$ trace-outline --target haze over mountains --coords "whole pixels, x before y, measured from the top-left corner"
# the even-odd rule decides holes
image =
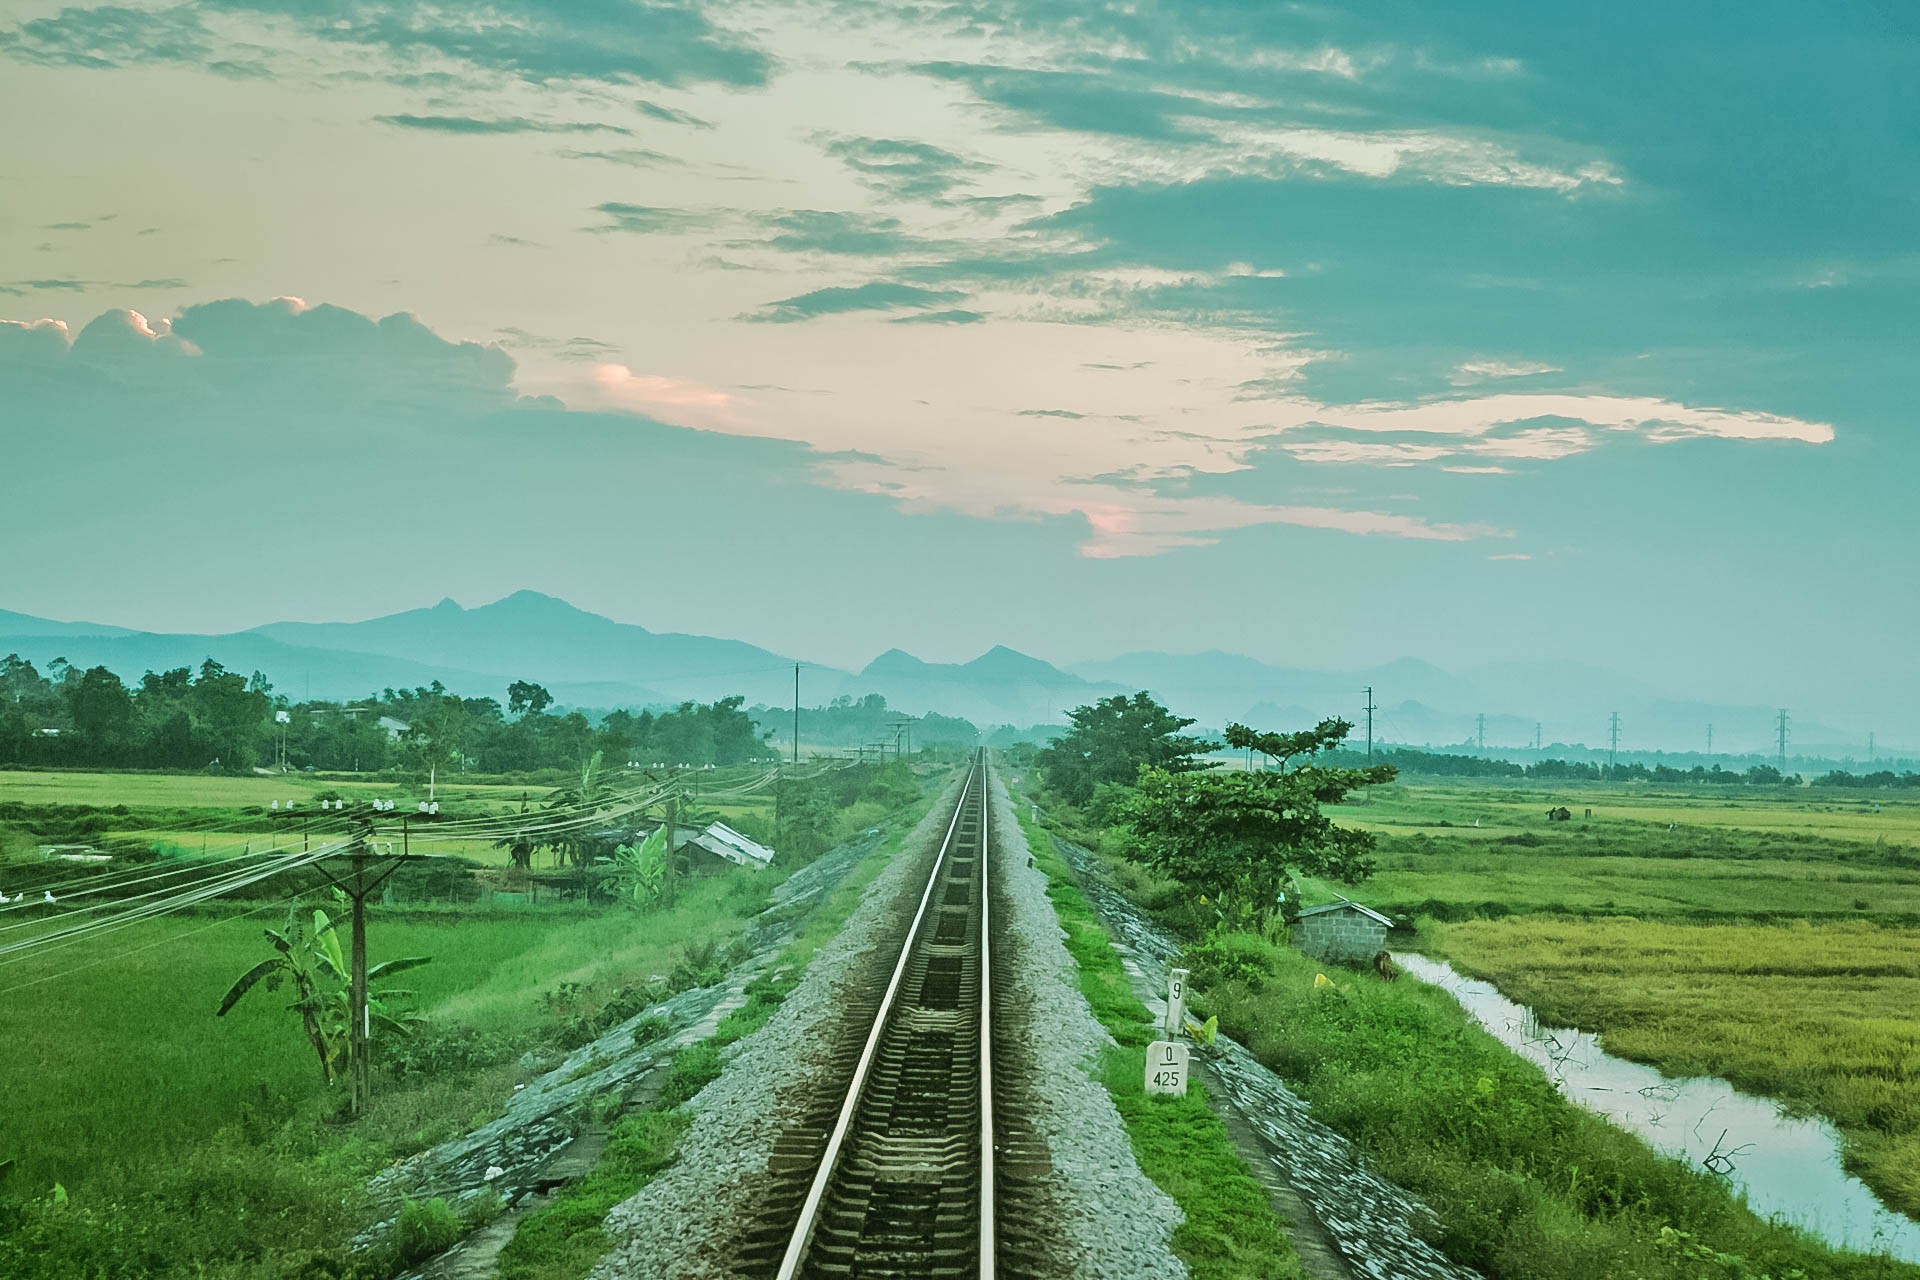
[[[933,663],[891,648],[856,673],[801,660],[803,705],[879,692],[898,710],[962,716],[978,725],[1061,723],[1067,710],[1095,698],[1144,688],[1211,728],[1236,720],[1280,728],[1335,714],[1360,722],[1368,685],[1377,700],[1376,735],[1384,742],[1443,745],[1473,741],[1483,713],[1487,748],[1529,746],[1538,728],[1543,743],[1605,743],[1610,712],[1622,715],[1622,749],[1700,750],[1710,723],[1718,752],[1771,751],[1775,708],[1686,702],[1606,670],[1553,661],[1489,666],[1453,673],[1412,658],[1351,672],[1286,667],[1227,652],[1176,655],[1147,651],[1060,667],[1001,645],[966,663]],[[152,633],[89,622],[63,622],[0,610],[0,654],[16,652],[43,666],[59,657],[79,666],[105,665],[132,681],[145,671],[197,665],[209,655],[235,671],[262,671],[289,697],[356,698],[377,690],[439,682],[464,695],[501,697],[507,683],[522,678],[542,682],[565,705],[594,709],[664,705],[743,694],[750,704],[791,705],[794,658],[739,640],[652,630],[614,621],[537,592],[523,591],[470,610],[448,598],[433,606],[356,622],[278,623],[222,635]],[[1809,751],[1865,757],[1865,741],[1809,719],[1793,722],[1792,743]]]

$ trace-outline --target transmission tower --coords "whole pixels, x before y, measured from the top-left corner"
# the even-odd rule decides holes
[[[1484,713],[1479,713],[1476,718],[1476,738],[1477,750],[1485,751],[1485,728],[1486,718]]]
[[[1783,708],[1778,711],[1777,720],[1778,766],[1783,775],[1786,771],[1787,759],[1787,746],[1789,738],[1789,718],[1788,711]]]
[[[1620,730],[1620,717],[1617,711],[1610,714],[1610,722],[1609,731],[1610,735],[1609,758],[1609,771],[1613,770],[1616,765]]]

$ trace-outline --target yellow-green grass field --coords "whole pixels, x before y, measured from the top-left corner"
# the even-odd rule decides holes
[[[1302,885],[1309,902],[1344,894],[1403,915],[1447,918],[1545,911],[1578,914],[1713,917],[1853,915],[1884,920],[1920,918],[1920,803],[1880,796],[1883,813],[1871,813],[1873,801],[1782,792],[1771,796],[1719,796],[1591,786],[1567,793],[1485,784],[1423,784],[1376,787],[1368,799],[1336,808],[1335,821],[1372,831],[1378,839],[1375,874],[1358,887],[1311,880]],[[1546,810],[1560,802],[1575,812],[1572,821],[1551,822]]]
[[[1920,870],[1862,862],[1778,858],[1571,856],[1521,848],[1503,849],[1481,842],[1435,841],[1424,847],[1394,844],[1380,853],[1375,874],[1358,886],[1308,878],[1301,886],[1308,902],[1330,901],[1340,893],[1399,915],[1452,917],[1546,911],[1591,915],[1691,916],[1702,917],[1805,916],[1920,917]]]
[[[1676,1075],[1711,1075],[1833,1121],[1844,1134],[1847,1165],[1896,1209],[1920,1215],[1920,930],[1858,922],[1759,924],[1666,923],[1634,919],[1579,920],[1533,917],[1434,925],[1421,945],[1537,1010],[1543,1021],[1599,1032],[1608,1050]]]
[[[1489,839],[1524,831],[1547,831],[1585,824],[1598,831],[1625,825],[1668,826],[1704,831],[1741,831],[1920,846],[1920,797],[1911,792],[1852,791],[1815,788],[1763,789],[1741,787],[1682,789],[1635,784],[1606,785],[1571,783],[1556,787],[1529,780],[1509,786],[1477,781],[1457,784],[1419,782],[1374,788],[1336,810],[1343,824],[1384,832]],[[1571,824],[1548,823],[1546,811],[1563,804],[1575,815]]]

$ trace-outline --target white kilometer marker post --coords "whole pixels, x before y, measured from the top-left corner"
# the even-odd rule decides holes
[[[1163,1094],[1183,1096],[1187,1093],[1189,1056],[1188,1046],[1178,1038],[1183,1034],[1188,969],[1176,968],[1170,972],[1163,1032],[1170,1039],[1152,1042],[1148,1048],[1145,1069],[1145,1090],[1148,1095]]]
[[[1188,1046],[1183,1043],[1167,1041],[1155,1041],[1148,1048],[1146,1062],[1144,1087],[1148,1095],[1164,1094],[1183,1096],[1187,1093],[1188,1073]]]

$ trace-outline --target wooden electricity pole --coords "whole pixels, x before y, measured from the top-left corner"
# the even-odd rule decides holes
[[[354,1116],[363,1115],[370,1101],[370,1075],[369,1066],[370,1016],[368,993],[365,899],[369,890],[365,875],[366,852],[364,834],[357,831],[350,861],[354,887],[350,892],[352,905],[349,1010],[349,1056],[352,1094],[351,1105]]]
[[[665,823],[666,841],[664,868],[664,901],[670,909],[675,901],[677,819],[679,808],[679,798],[676,794],[668,798]]]
[[[351,905],[350,928],[348,1039],[351,1110],[356,1117],[363,1114],[370,1102],[370,1024],[365,901],[399,866],[404,859],[397,859],[383,872],[369,880],[367,872],[372,819],[359,814],[347,853],[349,874],[345,882],[319,867],[323,876],[348,897]]]

